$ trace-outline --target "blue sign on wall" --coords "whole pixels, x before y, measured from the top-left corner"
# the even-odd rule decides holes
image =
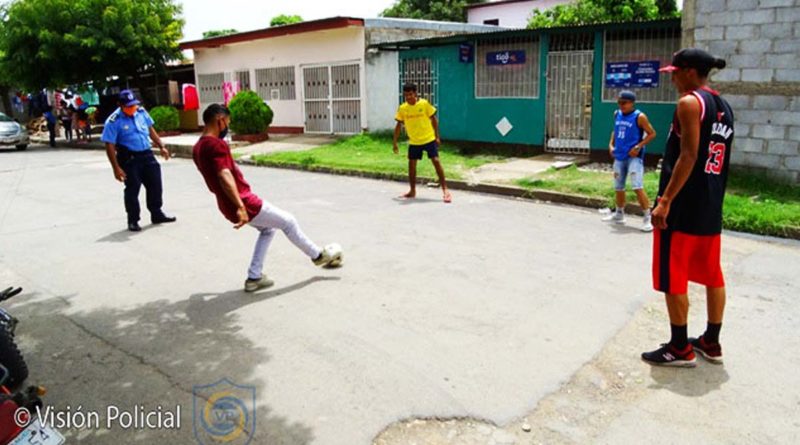
[[[643,61],[641,62],[614,62],[606,64],[606,75],[605,84],[607,88],[654,88],[659,86],[659,75],[660,61]]]
[[[465,44],[460,44],[459,49],[459,59],[461,63],[472,63],[474,60],[474,45],[467,43],[463,43]]]
[[[514,50],[512,51],[489,52],[486,57],[486,65],[505,65],[526,64],[526,55],[524,50]]]

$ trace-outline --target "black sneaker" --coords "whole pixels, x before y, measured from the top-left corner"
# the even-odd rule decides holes
[[[696,357],[691,344],[688,344],[683,350],[679,350],[670,344],[662,344],[662,347],[654,351],[642,353],[642,360],[651,365],[660,366],[683,367],[696,367]]]
[[[171,223],[176,222],[177,218],[173,216],[168,216],[162,213],[162,214],[154,216],[151,219],[152,224],[160,224]]]
[[[694,350],[698,351],[700,355],[710,362],[716,364],[723,364],[723,359],[721,345],[718,343],[713,344],[711,343],[707,343],[703,336],[698,337],[700,338],[690,338],[689,341]]]
[[[128,223],[128,230],[132,232],[138,232],[142,231],[141,227],[139,226],[138,222],[130,222],[132,223]]]

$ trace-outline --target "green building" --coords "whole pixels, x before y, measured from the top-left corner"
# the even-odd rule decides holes
[[[652,155],[662,154],[678,95],[667,76],[658,74],[658,68],[670,62],[672,54],[681,47],[680,20],[649,21],[529,30],[510,30],[397,42],[376,46],[379,51],[397,51],[400,84],[412,82],[418,85],[420,95],[430,100],[439,110],[442,137],[447,140],[514,147],[517,152],[532,154],[543,152],[591,154],[593,158],[605,159],[612,126],[617,94],[624,89],[634,90],[638,96],[637,106],[648,115],[657,133],[657,138],[647,152]]]

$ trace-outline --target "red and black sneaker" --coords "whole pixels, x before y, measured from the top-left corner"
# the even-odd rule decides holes
[[[662,345],[662,347],[654,351],[642,353],[642,360],[651,365],[660,366],[683,367],[696,367],[696,357],[691,344],[688,344],[683,350],[679,350],[672,345],[667,343]]]
[[[722,349],[720,343],[708,343],[702,335],[698,338],[690,338],[689,341],[693,348],[699,352],[705,359],[714,364],[722,364],[723,360]]]

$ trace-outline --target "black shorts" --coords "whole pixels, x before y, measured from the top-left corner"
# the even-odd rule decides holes
[[[409,144],[408,153],[408,158],[414,160],[421,160],[423,157],[423,151],[427,153],[429,159],[439,158],[438,145],[436,141],[433,141],[429,143],[424,145],[413,145]]]

